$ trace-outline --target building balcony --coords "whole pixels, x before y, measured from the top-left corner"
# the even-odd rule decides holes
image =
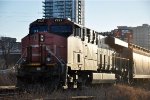
[[[42,1],[43,4],[52,4],[54,2],[52,1]]]
[[[49,6],[48,7],[50,6],[51,8],[53,5],[53,3],[46,3],[42,6],[45,7]]]

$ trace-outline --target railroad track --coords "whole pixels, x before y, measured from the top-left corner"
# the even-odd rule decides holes
[[[17,88],[18,87],[12,86],[0,86],[0,100],[10,100],[14,99],[20,95],[29,95],[25,93]],[[93,96],[73,96],[69,97],[65,98],[67,99],[59,98],[48,98],[48,100],[64,100],[68,99],[66,100],[95,100],[95,97]],[[47,99],[42,98],[38,99],[34,99],[29,97],[28,99],[39,100],[47,100]]]

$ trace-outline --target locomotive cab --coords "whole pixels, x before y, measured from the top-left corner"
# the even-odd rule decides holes
[[[71,35],[73,31],[74,24],[73,23],[69,21],[64,19],[60,19],[56,18],[57,19],[39,19],[30,24],[29,33],[29,34],[22,39],[22,57],[23,59],[21,65],[20,63],[20,68],[18,68],[18,72],[17,76],[18,82],[18,86],[23,85],[23,83],[28,83],[43,82],[46,80],[51,80],[53,76],[54,77],[57,77],[57,79],[63,79],[58,81],[63,81],[64,77],[60,77],[63,76],[64,76],[66,67],[67,57],[67,37]]]

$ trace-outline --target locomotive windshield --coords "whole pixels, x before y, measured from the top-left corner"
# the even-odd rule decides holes
[[[50,32],[53,33],[64,36],[69,36],[72,32],[72,26],[68,25],[51,25],[50,28]]]
[[[48,26],[46,25],[41,25],[39,26],[34,26],[30,27],[30,32],[31,34],[39,32],[48,32]]]

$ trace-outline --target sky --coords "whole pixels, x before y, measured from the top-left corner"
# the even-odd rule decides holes
[[[89,28],[93,29],[99,32],[111,31],[119,26],[129,26],[133,27],[140,26],[143,24],[149,24],[150,26],[150,0],[85,0],[85,26]],[[45,1],[43,0],[0,0],[0,36],[5,36],[15,38],[20,42],[22,38],[28,34],[29,32],[29,24],[35,20],[41,18],[43,18],[43,12],[42,1]]]

